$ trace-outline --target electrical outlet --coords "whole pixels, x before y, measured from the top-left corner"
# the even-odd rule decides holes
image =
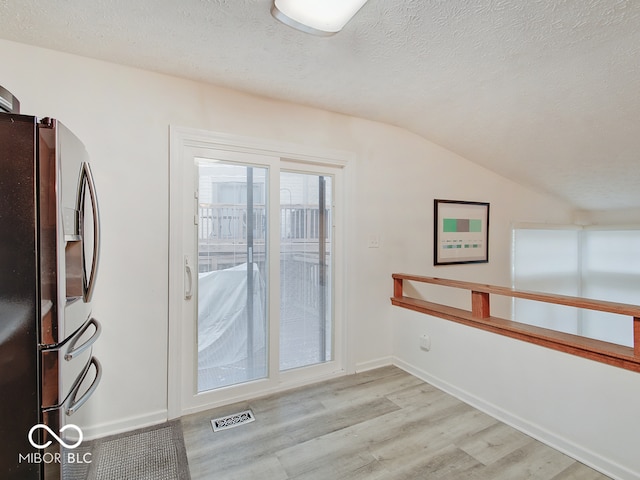
[[[368,248],[379,248],[380,246],[380,237],[377,235],[369,235],[368,240]]]
[[[431,347],[431,340],[429,335],[425,334],[420,337],[420,348],[426,351],[429,351]]]

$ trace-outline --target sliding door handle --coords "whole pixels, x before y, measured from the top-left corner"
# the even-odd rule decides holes
[[[193,293],[193,279],[192,270],[187,256],[184,257],[185,277],[185,283],[184,296],[185,300],[191,300]]]

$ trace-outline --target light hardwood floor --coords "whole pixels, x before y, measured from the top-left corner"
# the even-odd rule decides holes
[[[349,376],[184,417],[182,423],[192,480],[286,480],[359,480],[445,479],[450,480],[595,480],[609,478],[475,409],[396,367],[384,368]],[[223,431],[213,432],[210,420],[251,408],[257,421]]]

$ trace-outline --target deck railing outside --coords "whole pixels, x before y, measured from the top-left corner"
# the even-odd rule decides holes
[[[394,305],[442,318],[473,327],[514,338],[630,370],[640,372],[640,306],[543,293],[516,290],[511,288],[422,276],[396,273],[392,275],[394,286],[394,294],[390,301]],[[530,325],[492,316],[490,310],[490,298],[491,294],[594,310],[629,316],[633,317],[634,347],[629,347]],[[404,296],[403,281],[412,281],[468,290],[471,294],[471,311]]]
[[[265,244],[267,232],[267,220],[265,204],[253,204],[253,222],[247,222],[247,206],[240,204],[218,204],[200,203],[198,214],[198,272],[205,272],[233,267],[247,261],[246,243],[247,239],[247,224],[253,224],[254,261],[259,264],[266,261]],[[297,279],[295,300],[301,303],[304,307],[317,308],[320,302],[318,283],[320,259],[318,253],[320,229],[320,214],[318,205],[294,204],[280,206],[280,218],[276,220],[280,225],[281,260],[286,261],[286,266],[281,264],[281,270],[287,269],[287,278]],[[325,266],[329,268],[331,260],[331,209],[326,209],[325,214]],[[287,289],[291,290],[294,286],[289,285]]]
[[[224,243],[233,240],[246,240],[247,234],[247,209],[245,205],[231,204],[199,204],[199,242]],[[319,212],[318,205],[288,205],[280,207],[280,235],[281,241],[317,241],[319,234]],[[267,227],[267,219],[264,205],[254,205],[253,209],[254,241],[264,241]],[[331,225],[331,210],[327,209],[325,215],[327,226]],[[331,228],[325,228],[328,241]]]

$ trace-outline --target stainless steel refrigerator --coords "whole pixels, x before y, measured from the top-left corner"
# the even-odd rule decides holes
[[[99,216],[95,187],[85,147],[64,125],[53,119],[20,114],[18,101],[6,90],[0,87],[0,444],[0,479],[49,480],[63,478],[66,465],[92,461],[89,456],[72,455],[83,439],[83,426],[74,421],[74,413],[83,406],[98,386],[101,376],[101,365],[93,354],[93,347],[101,332],[101,324],[92,316],[91,301],[95,286],[100,244]]]

